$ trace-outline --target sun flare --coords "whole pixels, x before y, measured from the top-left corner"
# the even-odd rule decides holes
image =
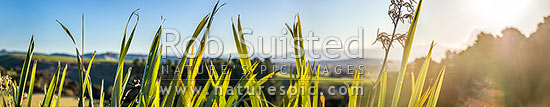
[[[495,23],[502,24],[506,24],[516,20],[523,14],[525,9],[531,1],[529,0],[470,0],[470,4],[469,5],[473,8],[470,8],[482,17],[486,18],[489,21],[495,21]]]

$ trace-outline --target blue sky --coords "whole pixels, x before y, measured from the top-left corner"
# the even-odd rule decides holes
[[[160,16],[166,17],[165,28],[176,28],[184,37],[189,36],[200,19],[210,11],[216,1],[210,0],[159,0],[155,1],[135,0],[92,0],[72,1],[68,0],[60,1],[56,0],[52,1],[37,0],[23,2],[14,0],[0,2],[0,49],[22,51],[26,50],[31,35],[36,35],[36,51],[46,53],[74,53],[72,43],[55,20],[58,19],[66,25],[74,35],[80,35],[80,20],[82,12],[86,15],[85,20],[86,35],[85,48],[88,52],[95,50],[101,53],[106,52],[118,52],[125,22],[132,11],[138,8],[141,18],[136,36],[129,52],[134,53],[146,53],[156,29],[160,23]],[[224,48],[228,53],[235,49],[231,32],[231,18],[241,14],[243,27],[254,29],[253,38],[261,36],[267,37],[274,36],[283,36],[280,32],[284,27],[284,23],[292,22],[296,13],[300,13],[302,19],[304,31],[313,31],[319,37],[337,36],[343,38],[357,35],[357,30],[360,26],[365,29],[365,35],[366,49],[380,50],[379,45],[370,45],[375,38],[376,30],[391,31],[390,21],[387,15],[388,0],[301,0],[297,1],[287,0],[222,0],[228,4],[220,10],[214,22],[212,35],[221,38],[226,46]],[[446,50],[459,50],[465,48],[475,38],[475,34],[481,31],[488,32],[498,35],[501,29],[508,27],[516,27],[525,34],[530,34],[536,30],[536,25],[546,16],[550,15],[550,1],[546,0],[424,0],[423,6],[413,52],[413,56],[424,56],[427,51],[427,45],[433,40],[438,43],[435,53],[437,57],[441,57]],[[400,48],[396,48],[393,56],[400,56]],[[406,25],[400,29],[407,29]]]

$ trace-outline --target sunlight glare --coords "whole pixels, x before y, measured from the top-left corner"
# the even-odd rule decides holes
[[[498,24],[508,24],[517,19],[521,15],[523,11],[528,5],[530,1],[531,0],[470,0],[470,1],[473,11],[478,12],[480,16],[489,19],[490,21],[494,21]]]

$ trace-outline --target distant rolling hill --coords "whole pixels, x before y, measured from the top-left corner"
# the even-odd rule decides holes
[[[76,91],[78,85],[77,81],[79,80],[78,66],[74,57],[61,56],[41,55],[34,55],[33,60],[38,60],[37,67],[37,83],[36,87],[41,87],[35,89],[41,91],[42,87],[43,86],[50,81],[51,77],[54,73],[59,62],[63,66],[68,65],[67,76],[68,80],[65,82],[68,89]],[[93,63],[90,75],[92,82],[95,86],[94,91],[99,92],[98,88],[101,84],[101,81],[104,79],[105,87],[109,87],[112,85],[116,71],[117,65],[117,60],[95,59]],[[0,71],[8,73],[11,72],[17,72],[21,71],[21,67],[25,58],[25,54],[9,54],[5,55],[0,55]],[[131,66],[131,61],[126,61],[125,68],[126,69]],[[88,58],[83,58],[86,65],[89,60]],[[17,74],[12,76],[14,78],[19,78],[18,72]],[[70,92],[69,92],[65,94],[75,94]]]
[[[118,60],[119,56],[119,54],[118,53],[106,52],[108,53],[104,53],[96,54],[95,58],[99,59],[112,60]],[[126,58],[124,59],[131,61],[135,60],[136,59],[146,59],[147,57],[147,55],[143,54],[127,54]],[[50,54],[50,56],[56,56],[73,57],[74,59],[75,55],[60,53],[53,53],[55,54]],[[84,54],[83,57],[88,58],[90,58],[92,55],[92,53],[86,53],[88,54]]]

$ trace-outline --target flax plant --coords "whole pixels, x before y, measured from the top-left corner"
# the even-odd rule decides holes
[[[27,101],[26,105],[29,107],[31,106],[30,103],[32,101],[32,97],[34,85],[34,77],[35,79],[37,61],[31,62],[32,60],[34,49],[34,35],[33,35],[29,44],[29,46],[22,68],[20,74],[19,80],[20,82],[18,83],[10,77],[6,75],[1,77],[0,94],[2,98],[2,103],[1,103],[3,107],[19,107],[23,106],[23,100],[26,96]],[[27,80],[30,79],[30,82],[28,82],[29,90],[27,95],[25,95],[25,89],[27,85]],[[32,62],[32,67],[31,65]]]
[[[246,45],[241,23],[240,16],[238,16],[237,23],[236,27],[232,19],[232,28],[235,45],[237,49],[239,58],[241,65],[244,74],[239,81],[237,85],[245,87],[242,89],[237,88],[232,92],[242,92],[246,90],[249,91],[242,95],[234,94],[229,97],[227,102],[231,106],[237,106],[243,102],[245,106],[260,107],[265,107],[276,106],[266,100],[265,95],[261,89],[260,86],[264,83],[268,81],[268,79],[272,78],[276,72],[273,72],[263,77],[256,81],[257,72],[254,72],[259,64],[258,62],[252,63],[249,55],[247,45]],[[244,96],[248,96],[248,99],[243,99]]]
[[[319,92],[319,77],[320,65],[317,65],[316,71],[314,65],[310,65],[305,59],[305,52],[303,43],[302,28],[299,14],[296,15],[296,22],[292,23],[292,26],[285,24],[285,25],[293,38],[294,48],[295,61],[296,65],[296,74],[292,74],[293,70],[290,70],[290,85],[286,92],[282,102],[279,106],[282,107],[293,107],[297,106],[306,107],[315,107],[322,106],[324,107],[325,103],[325,99],[322,93],[323,92]],[[314,84],[313,87],[314,91],[313,96],[309,94],[312,82]],[[290,92],[294,89],[294,90],[298,92]],[[321,104],[318,103],[321,102]]]
[[[130,47],[130,45],[134,36],[137,26],[139,22],[139,14],[136,12],[140,9],[136,9],[135,11],[131,13],[129,17],[125,26],[121,45],[118,64],[117,70],[115,75],[115,79],[113,85],[113,91],[111,94],[110,105],[114,107],[118,107],[122,105],[122,100],[121,100],[123,96],[124,90],[128,81],[129,77],[131,73],[131,67],[130,69],[126,71],[126,75],[124,75],[124,70],[125,58]],[[128,34],[127,29],[128,31],[128,26],[134,17],[135,16],[136,17],[134,26],[133,27],[130,33]]]
[[[35,60],[32,69],[33,70],[30,70],[32,57],[33,57],[34,49],[34,36],[32,36],[23,66],[22,67],[20,74],[19,82],[17,86],[13,85],[18,83],[14,81],[14,84],[11,84],[6,83],[4,84],[6,88],[11,87],[8,85],[12,85],[13,89],[12,88],[13,94],[14,104],[9,104],[16,107],[20,107],[22,106],[23,94],[27,85],[27,81],[29,74],[29,70],[31,73],[31,80],[29,83],[29,88],[28,95],[32,95],[33,92],[32,92],[34,85],[34,78],[36,71],[36,66],[37,62]],[[32,98],[32,96],[30,98],[29,96],[27,102],[31,102]],[[8,90],[4,90],[4,92],[8,93],[10,91]],[[27,103],[27,106],[29,107],[31,103]],[[4,106],[6,106],[6,103],[4,103]],[[8,102],[11,103],[11,102],[12,101]]]
[[[89,99],[89,101],[87,105],[90,107],[94,107],[93,101],[94,99],[92,93],[92,84],[91,79],[89,74],[90,74],[91,67],[96,54],[96,52],[94,51],[91,58],[90,59],[87,68],[84,65],[83,59],[82,59],[84,48],[83,50],[84,44],[84,15],[82,15],[82,26],[81,39],[82,39],[81,43],[82,53],[79,52],[78,46],[72,34],[69,29],[58,20],[56,20],[67,34],[72,41],[73,44],[75,48],[78,68],[79,77],[80,89],[80,94],[78,100],[78,106],[80,107],[84,107],[85,99]],[[59,95],[61,95],[61,92],[62,88],[60,88]],[[88,95],[84,94],[88,92]],[[59,106],[59,103],[55,104]]]
[[[161,103],[162,107],[169,106],[167,107],[175,106],[179,107],[183,106],[190,107],[206,106],[223,107],[229,107],[234,103],[226,100],[226,95],[225,91],[227,91],[229,84],[230,77],[233,72],[226,67],[222,70],[222,75],[218,75],[218,74],[214,66],[210,62],[210,67],[205,61],[204,65],[207,66],[209,79],[202,89],[198,90],[195,88],[196,82],[196,78],[199,72],[199,68],[202,64],[203,58],[202,59],[206,46],[206,42],[208,38],[210,32],[214,17],[218,10],[225,5],[224,3],[220,4],[219,0],[215,5],[212,11],[207,15],[200,21],[192,35],[191,40],[187,43],[186,48],[182,57],[177,67],[178,72],[172,77],[170,77],[171,79],[168,93],[165,94]],[[195,56],[195,50],[193,44],[196,40],[202,34],[197,51]],[[177,91],[179,87],[184,87],[184,91]],[[215,88],[209,92],[210,94],[206,95],[211,87]],[[182,79],[182,75],[187,75],[186,79]],[[187,69],[187,74],[183,74],[185,69]],[[195,92],[200,91],[199,94]]]
[[[381,42],[385,51],[386,51],[384,61],[381,70],[373,88],[374,93],[378,92],[378,94],[371,94],[368,98],[371,100],[367,103],[373,106],[376,102],[378,107],[386,106],[385,104],[388,78],[387,69],[387,57],[394,41],[397,40],[404,47],[402,60],[400,70],[397,75],[396,86],[395,84],[393,95],[391,102],[391,107],[397,107],[400,99],[406,69],[411,50],[418,21],[420,15],[420,11],[422,3],[422,0],[419,1],[415,10],[412,4],[416,2],[412,0],[407,1],[401,0],[392,0],[389,8],[390,8],[388,13],[394,25],[394,29],[391,34],[384,32],[378,34],[376,42]],[[437,103],[438,98],[441,89],[445,71],[445,67],[443,67],[438,76],[435,84],[430,85],[428,89],[424,90],[425,81],[427,77],[427,72],[431,59],[431,55],[434,44],[433,41],[420,73],[417,78],[411,73],[411,95],[408,104],[409,107],[423,107],[421,106],[434,107]],[[396,33],[396,29],[399,22],[403,23],[409,18],[410,27],[407,33],[402,34]],[[354,107],[351,101],[347,106]],[[402,12],[403,8],[405,8],[406,12]],[[354,77],[355,80],[360,77]],[[378,95],[378,98],[374,97]],[[378,99],[378,101],[374,100]]]
[[[61,95],[61,94],[63,87],[66,74],[66,70],[68,66],[66,65],[62,68],[60,63],[59,62],[56,71],[52,77],[52,78],[48,87],[47,91],[45,91],[44,98],[40,106],[45,107],[58,106],[59,98]],[[57,98],[54,98],[56,89],[57,90],[58,90]]]
[[[405,45],[405,41],[407,38],[408,32],[406,33],[401,33],[397,32],[397,29],[400,23],[403,24],[407,23],[411,23],[414,13],[415,10],[414,7],[415,0],[392,0],[389,2],[391,2],[389,6],[388,7],[388,15],[392,21],[392,23],[393,29],[391,33],[385,32],[381,32],[377,31],[377,36],[376,40],[373,44],[377,42],[381,43],[385,53],[383,63],[380,71],[379,76],[380,77],[385,70],[385,66],[387,66],[387,61],[389,54],[390,51],[393,46],[393,44],[396,40],[398,42],[403,46]],[[378,82],[380,78],[377,79]]]
[[[383,61],[377,78],[375,82],[374,80],[374,84],[372,89],[374,93],[378,92],[376,90],[381,91],[378,87],[380,84],[380,80],[382,76],[383,73],[386,72],[387,68],[388,58],[390,51],[393,46],[393,43],[397,41],[398,42],[404,47],[405,45],[405,41],[407,38],[408,32],[404,33],[400,33],[396,31],[400,23],[403,24],[412,22],[413,15],[415,11],[414,6],[416,2],[415,0],[391,0],[389,5],[388,8],[388,15],[392,21],[392,25],[393,29],[391,33],[385,32],[381,32],[377,29],[377,35],[376,39],[374,43],[379,42],[381,43],[385,53]],[[368,102],[373,106],[375,97],[375,94],[373,94],[368,98],[372,99]]]
[[[428,69],[431,58],[432,50],[434,46],[434,42],[432,42],[427,56],[417,78],[415,80],[414,75],[411,75],[412,78],[411,83],[412,88],[411,89],[411,95],[409,99],[408,106],[411,107],[419,107],[424,106],[433,107],[436,105],[444,76],[445,71],[445,67],[442,68],[437,78],[438,78],[436,83],[431,85],[428,90],[424,91],[423,87],[424,87],[427,76]],[[391,107],[397,107],[401,94],[402,87],[404,82],[404,78],[406,71],[408,61],[414,38],[416,32],[416,28],[418,24],[418,21],[422,4],[422,0],[420,0],[417,7],[416,7],[408,33],[407,39],[405,41],[404,49],[403,54],[400,71],[397,76],[396,85],[394,89]],[[378,100],[384,100],[383,98]],[[424,104],[427,102],[427,105]]]
[[[23,99],[26,99],[26,106],[29,107],[34,106],[30,104],[32,104],[33,94],[35,83],[35,77],[36,73],[37,61],[35,60],[31,67],[31,61],[33,56],[34,50],[34,36],[33,36],[30,43],[24,62],[21,73],[20,74],[19,83],[7,76],[3,76],[1,79],[0,92],[2,103],[1,103],[3,107],[21,107],[23,103]],[[57,80],[59,79],[60,67],[58,66],[55,77],[58,78],[53,78],[51,83],[49,87],[51,89],[46,92],[44,99],[40,105],[34,105],[37,106],[44,106],[47,102],[49,107],[52,102],[58,102],[60,99],[54,99],[53,97],[55,93],[54,90],[56,88],[62,88],[63,81],[59,84]],[[29,88],[26,96],[24,93],[27,85],[27,81]],[[64,80],[65,76],[64,74],[61,79]],[[65,74],[65,70],[63,73]]]
[[[414,13],[413,19],[409,29],[407,38],[405,41],[404,49],[403,53],[403,57],[402,57],[400,70],[397,77],[396,84],[393,95],[392,99],[392,103],[391,105],[392,107],[396,107],[398,102],[399,102],[399,98],[401,94],[401,91],[407,66],[409,57],[410,55],[410,51],[411,51],[415,33],[417,25],[421,7],[422,4],[422,0],[420,0],[417,7],[415,8],[417,8]]]

